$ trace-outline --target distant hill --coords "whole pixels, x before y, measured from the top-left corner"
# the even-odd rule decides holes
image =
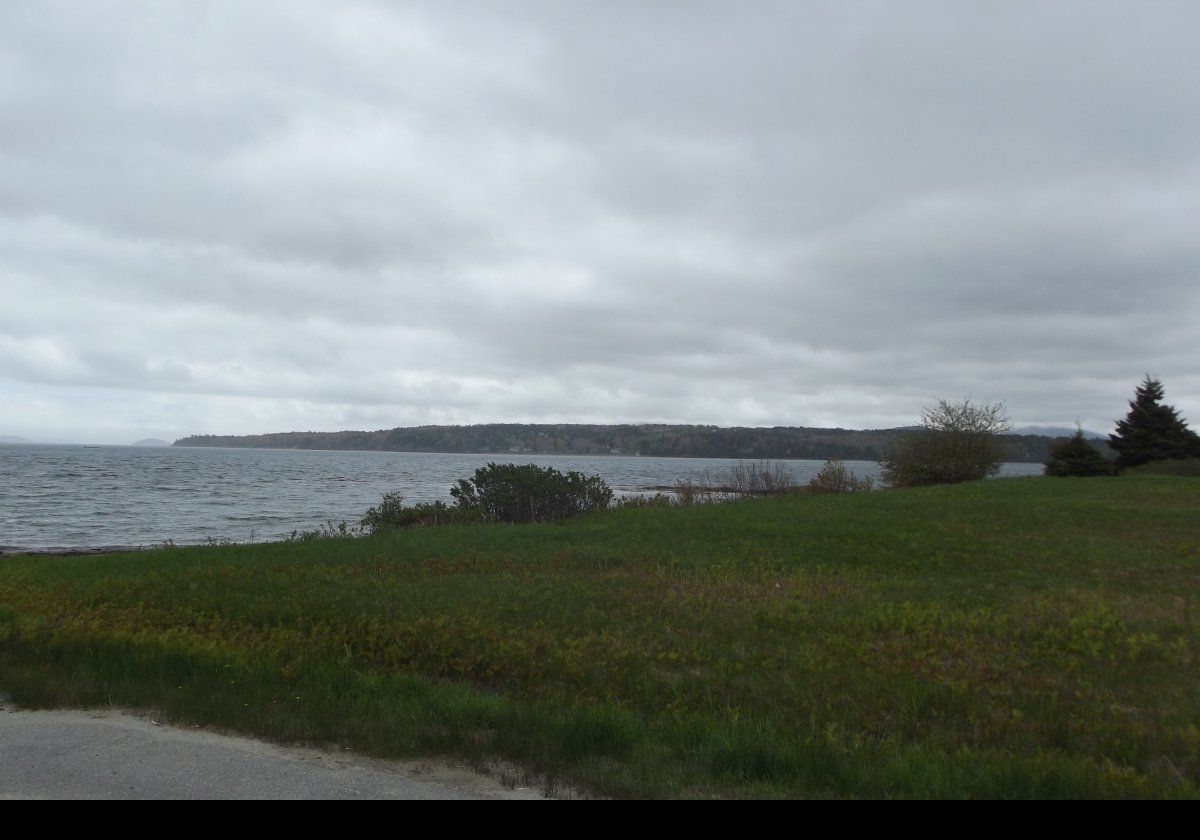
[[[422,426],[371,431],[291,432],[242,436],[198,435],[175,440],[174,446],[472,453],[506,455],[528,453],[594,455],[631,455],[673,457],[706,457],[748,459],[807,459],[878,460],[903,429],[856,430],[798,427],[722,427],[693,425],[485,424],[466,426]],[[1008,435],[1010,461],[1045,462],[1053,438],[1037,435]]]
[[[143,439],[130,444],[130,446],[137,447],[164,447],[172,445],[169,442],[161,439],[151,438]]]
[[[30,444],[34,441],[18,436],[0,436],[0,443],[15,444]]]
[[[1041,426],[1024,426],[1014,430],[1015,434],[1024,435],[1042,436],[1054,438],[1072,438],[1077,430],[1073,427]],[[1083,430],[1084,437],[1093,440],[1107,440],[1107,435],[1087,430]]]

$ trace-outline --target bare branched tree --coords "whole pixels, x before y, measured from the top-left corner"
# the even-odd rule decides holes
[[[969,398],[958,403],[941,400],[923,411],[920,428],[904,434],[881,461],[884,482],[893,487],[907,487],[965,482],[992,476],[998,472],[1005,455],[1005,445],[1002,436],[1012,428],[1004,403],[973,404]]]

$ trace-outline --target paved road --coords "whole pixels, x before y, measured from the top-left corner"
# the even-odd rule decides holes
[[[109,799],[540,799],[542,795],[530,788],[507,789],[496,780],[462,769],[430,762],[384,762],[353,755],[302,749],[284,748],[253,740],[157,724],[150,720],[118,712],[57,711],[16,711],[0,706],[0,798]]]

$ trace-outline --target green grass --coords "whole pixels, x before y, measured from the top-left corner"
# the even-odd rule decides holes
[[[0,559],[0,689],[24,707],[116,705],[149,709],[165,718],[316,745],[334,743],[379,756],[445,755],[512,762],[543,778],[612,796],[913,797],[1198,797],[1200,791],[1200,484],[1178,477],[1007,479],[957,486],[839,496],[791,496],[709,507],[614,511],[560,525],[431,527],[364,539],[180,549],[96,557]]]
[[[1200,458],[1190,458],[1188,459],[1174,459],[1154,461],[1127,470],[1126,474],[1132,476],[1144,476],[1159,475],[1200,477]]]

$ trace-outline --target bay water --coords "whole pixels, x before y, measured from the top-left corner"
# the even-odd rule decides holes
[[[521,453],[461,454],[255,449],[0,444],[0,552],[83,550],[103,548],[199,544],[211,541],[259,542],[285,539],[292,533],[343,521],[354,523],[387,492],[399,492],[407,503],[450,499],[450,487],[488,463],[529,463],[602,476],[618,495],[650,494],[677,481],[718,482],[726,478],[737,460],[720,459],[550,455]],[[820,471],[822,460],[776,460],[802,484]],[[1005,464],[1001,475],[1040,475],[1041,464]],[[846,462],[858,476],[878,476],[878,465],[873,462]]]

